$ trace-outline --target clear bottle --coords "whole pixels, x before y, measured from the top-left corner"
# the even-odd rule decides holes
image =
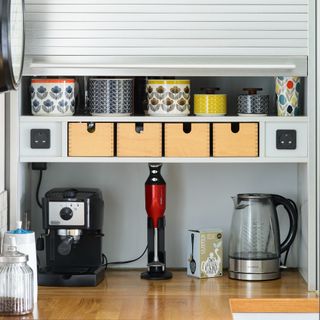
[[[30,313],[33,311],[33,271],[27,264],[28,256],[17,251],[14,238],[10,236],[10,244],[5,252],[0,257],[0,315],[22,315]]]

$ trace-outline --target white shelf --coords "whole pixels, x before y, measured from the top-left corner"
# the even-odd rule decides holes
[[[21,157],[19,162],[26,163],[36,162],[61,163],[151,163],[149,162],[160,163],[307,163],[309,158],[276,158],[278,157],[270,158],[265,158],[261,157],[253,158],[245,158],[233,157],[225,158],[221,157],[213,158],[214,157],[206,158],[175,158],[165,157],[157,158],[135,157],[50,157],[46,158],[42,157]]]
[[[199,117],[195,116],[181,117],[162,117],[140,116],[114,117],[93,117],[89,116],[53,117],[27,116],[20,116],[21,130],[20,162],[27,163],[33,162],[70,163],[146,163],[150,162],[173,163],[308,163],[308,151],[303,149],[303,144],[299,143],[297,150],[290,152],[279,150],[273,145],[274,137],[267,144],[266,142],[275,131],[269,128],[296,129],[299,141],[307,141],[303,134],[306,134],[308,125],[309,117],[240,117],[236,116],[216,117]],[[67,140],[68,122],[159,122],[203,122],[207,123],[214,122],[259,122],[259,150],[260,157],[251,157],[249,158],[237,157],[180,158],[175,158],[163,157],[157,158],[135,157],[68,157],[67,144]],[[43,127],[50,128],[55,138],[51,150],[44,150],[40,153],[39,150],[31,150],[27,147],[29,140],[28,136],[30,128],[41,128]]]
[[[21,116],[20,119],[23,122],[281,122],[285,121],[292,122],[308,122],[308,116],[290,117],[281,117],[273,116],[257,117],[223,116],[219,117],[207,116],[196,116],[174,117],[138,116],[112,117],[114,116],[107,117],[97,116],[99,117],[89,116],[72,116],[68,117],[34,116]]]

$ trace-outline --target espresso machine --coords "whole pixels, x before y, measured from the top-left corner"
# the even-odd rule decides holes
[[[166,207],[166,184],[161,174],[161,164],[149,164],[150,173],[145,185],[145,205],[148,217],[147,220],[148,233],[147,231],[148,243],[148,270],[140,275],[142,279],[153,280],[163,280],[172,278],[172,273],[166,269],[165,235],[165,218],[164,214]]]
[[[43,226],[45,233],[38,239],[37,250],[45,250],[46,267],[38,272],[38,281],[40,285],[57,286],[95,286],[104,279],[105,269],[102,265],[102,239],[103,213],[104,205],[100,189],[82,189],[56,188],[47,192],[42,200],[43,222]]]

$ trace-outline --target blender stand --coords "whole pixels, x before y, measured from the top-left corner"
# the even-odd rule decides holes
[[[158,223],[158,250],[159,260],[164,266],[150,266],[147,271],[141,273],[141,279],[152,280],[166,280],[172,278],[172,273],[166,269],[166,263],[165,240],[165,217],[160,217]],[[152,219],[148,217],[147,223],[148,227],[148,263],[154,262],[154,230],[153,226]]]

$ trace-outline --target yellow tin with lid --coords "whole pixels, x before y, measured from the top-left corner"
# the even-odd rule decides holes
[[[227,94],[215,94],[216,91],[220,90],[220,88],[203,88],[207,92],[204,94],[194,94],[194,111],[195,115],[200,116],[222,116],[226,115],[227,111]]]

